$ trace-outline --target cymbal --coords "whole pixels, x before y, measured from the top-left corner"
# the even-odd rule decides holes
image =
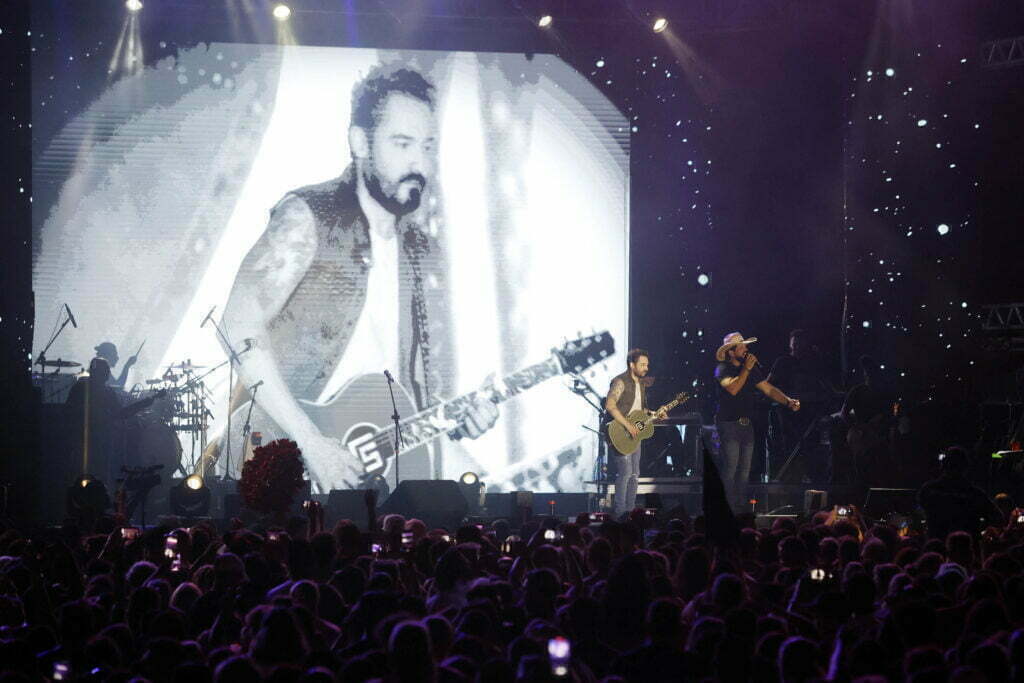
[[[59,359],[55,360],[45,360],[37,361],[37,364],[41,365],[44,367],[81,367],[81,363]]]
[[[196,365],[189,363],[179,363],[181,364],[173,365],[169,366],[168,370],[169,369],[186,371],[198,369],[203,369],[207,366]]]

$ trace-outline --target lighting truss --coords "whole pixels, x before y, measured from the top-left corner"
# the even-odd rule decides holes
[[[1003,39],[982,43],[981,56],[983,66],[989,69],[1013,66],[1024,64],[1024,36]]]

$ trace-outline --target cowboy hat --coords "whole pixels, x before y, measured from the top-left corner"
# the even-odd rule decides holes
[[[716,352],[715,357],[718,362],[723,362],[727,351],[731,348],[740,344],[749,344],[757,342],[757,338],[745,338],[738,332],[733,332],[726,335],[723,339],[723,343]]]

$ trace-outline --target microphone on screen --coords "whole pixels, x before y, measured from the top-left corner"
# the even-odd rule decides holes
[[[200,327],[203,328],[208,321],[210,320],[212,315],[216,308],[216,306],[215,306],[210,309],[210,310],[206,316],[203,320]]]

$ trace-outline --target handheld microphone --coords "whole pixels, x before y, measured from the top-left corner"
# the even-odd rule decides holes
[[[213,306],[210,310],[206,316],[203,320],[200,326],[202,328],[204,327],[206,323],[210,320],[213,313],[217,306]]]
[[[65,304],[65,308],[71,323],[77,329],[77,323],[69,306],[66,302]]]
[[[393,383],[394,379],[390,372],[386,369],[382,372],[385,376],[389,383]]]

